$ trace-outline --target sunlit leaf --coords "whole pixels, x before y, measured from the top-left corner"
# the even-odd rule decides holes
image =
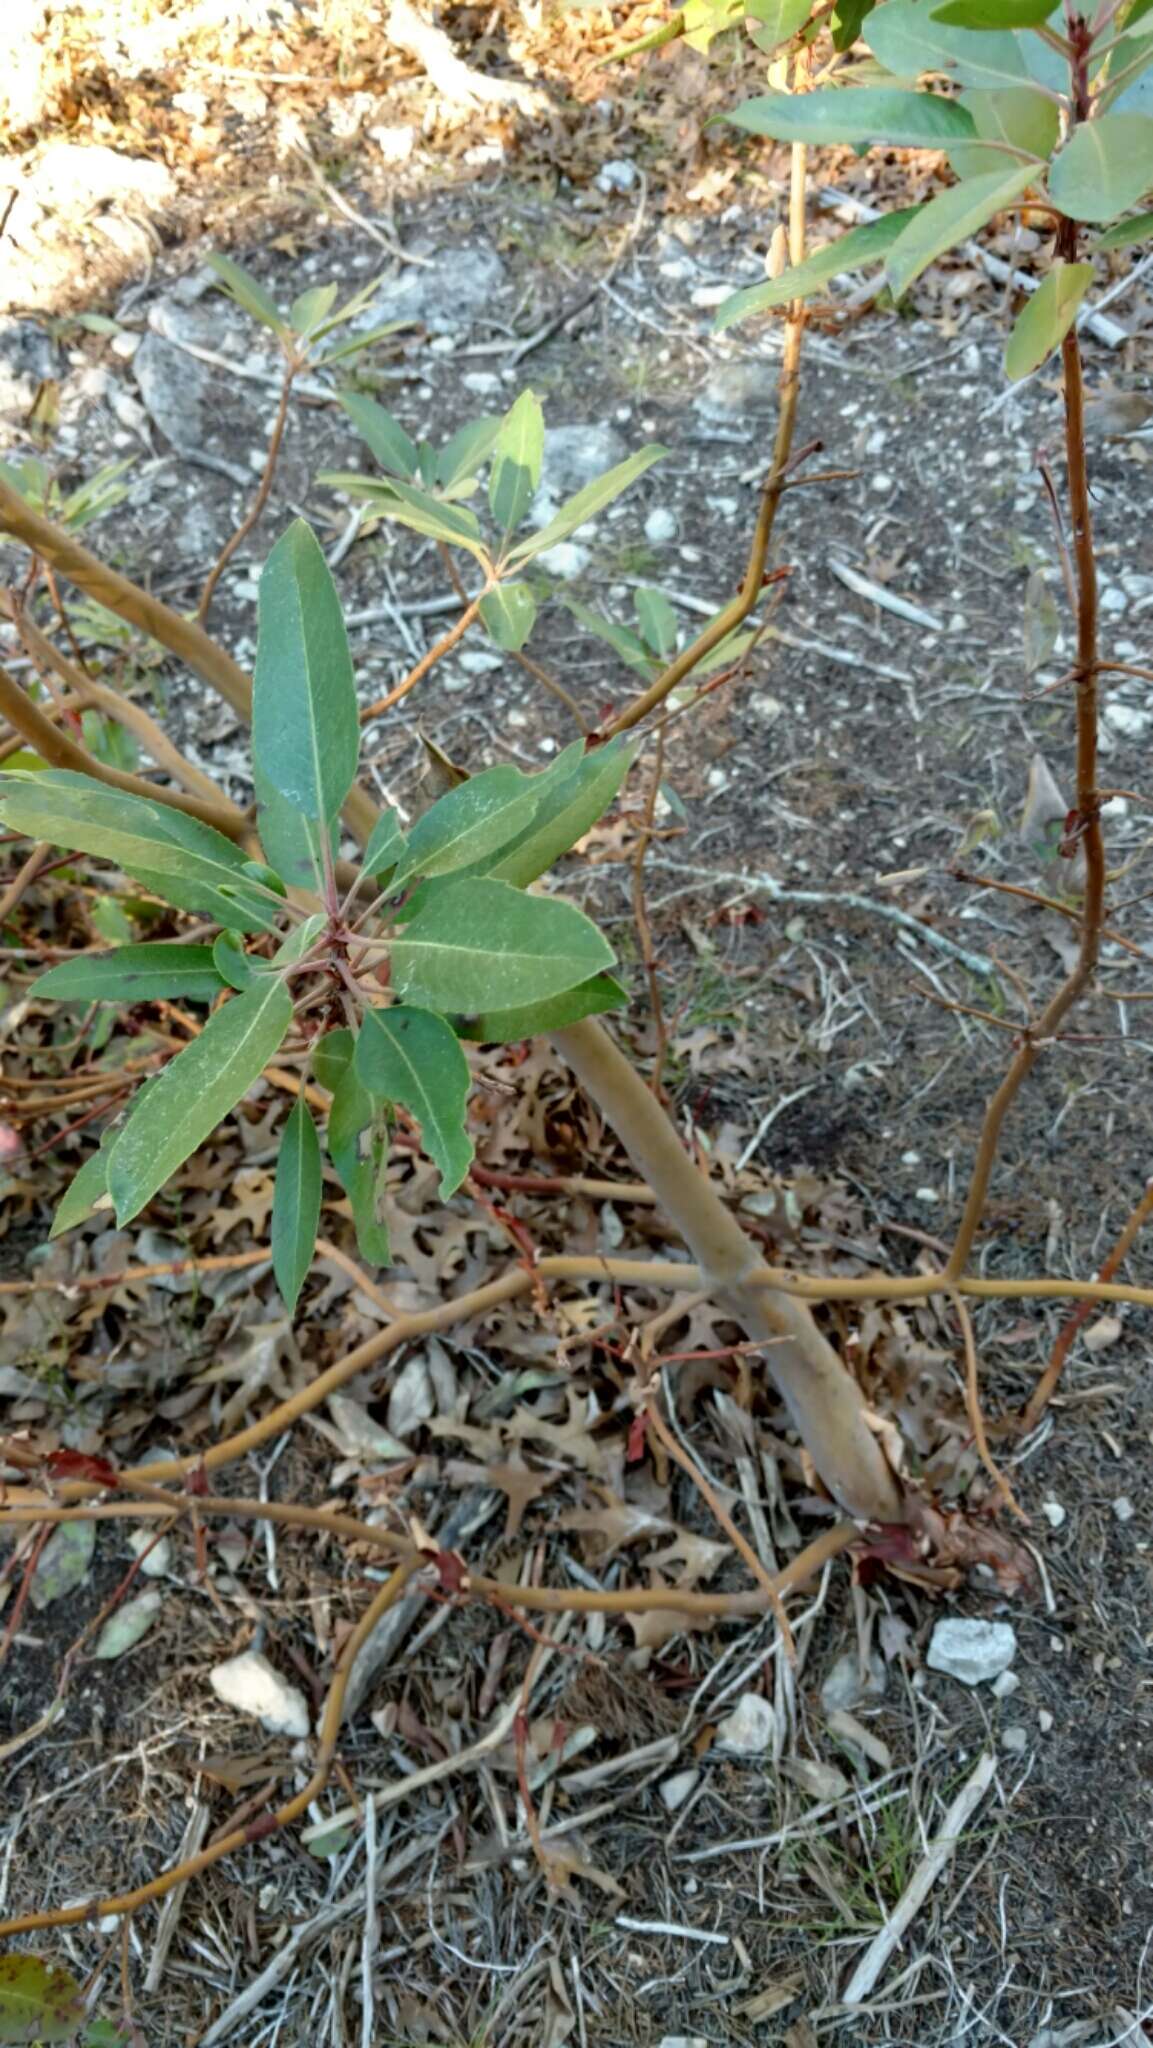
[[[539,778],[530,777],[511,765],[500,765],[472,777],[443,796],[416,822],[408,836],[407,847],[393,879],[393,886],[400,889],[411,877],[444,875],[468,867],[515,840],[533,818],[540,799]]]
[[[583,741],[575,741],[560,754],[547,772],[536,778],[538,805],[531,823],[487,869],[488,876],[524,887],[544,873],[562,853],[566,853],[603,814],[620,788],[634,755],[635,748],[623,737],[586,753]]]
[[[1153,235],[1153,211],[1146,211],[1118,222],[1099,237],[1094,248],[1101,252],[1128,247]]]
[[[1054,159],[1049,173],[1049,191],[1055,205],[1077,220],[1109,221],[1139,200],[1153,185],[1153,118],[1139,113],[1114,112],[1077,126],[1067,144]]]
[[[1058,139],[1061,115],[1055,101],[1029,84],[1000,90],[976,89],[962,93],[960,103],[971,115],[981,142],[951,145],[948,151],[949,162],[958,177],[964,179],[996,170],[999,161],[991,144],[1026,152],[1047,161]]]
[[[294,299],[289,310],[289,323],[296,334],[305,335],[320,327],[335,304],[338,288],[336,282],[308,288]]]
[[[900,298],[909,285],[937,258],[981,228],[1000,208],[1013,202],[1037,175],[1032,165],[1017,165],[963,181],[943,192],[924,206],[895,242],[886,260],[886,275],[895,298]]]
[[[264,974],[210,1017],[201,1035],[184,1048],[156,1079],[144,1085],[109,1152],[108,1185],[120,1227],[131,1220],[242,1098],[280,1046],[292,1020],[292,998],[280,977]]]
[[[210,947],[159,942],[150,944],[126,944],[106,953],[80,955],[60,963],[35,980],[28,993],[60,1000],[140,1002],[160,998],[211,1001],[220,993],[221,986]]]
[[[1053,0],[945,0],[934,7],[931,14],[934,21],[972,30],[1033,28],[1047,23],[1053,11]]]
[[[746,131],[778,140],[825,144],[868,144],[880,142],[903,146],[941,146],[954,139],[970,138],[974,132],[972,119],[958,103],[939,94],[904,90],[896,86],[861,87],[851,89],[827,88],[800,96],[776,91],[745,102],[724,118]]]
[[[505,583],[490,592],[480,601],[480,617],[495,643],[505,651],[515,652],[524,646],[532,631],[537,615],[536,600],[531,590],[523,583]]]
[[[1028,40],[1008,31],[977,33],[934,19],[931,0],[887,0],[872,11],[862,33],[874,54],[887,69],[899,77],[915,77],[927,72],[944,71],[963,86],[1009,86],[1029,78],[1023,44]]]
[[[402,995],[443,1012],[479,1012],[540,1002],[580,983],[612,963],[612,951],[602,934],[580,911],[562,901],[529,895],[498,880],[470,878],[457,880],[435,895],[394,941],[391,951],[393,984]]]
[[[521,393],[503,420],[495,445],[489,485],[489,504],[495,523],[506,534],[514,529],[523,518],[540,478],[544,446],[544,420],[539,400],[530,389]]]
[[[657,444],[650,444],[587,485],[562,505],[555,517],[540,531],[518,544],[510,553],[510,561],[526,561],[562,540],[609,505],[656,462],[667,454],[668,450]]]
[[[321,1153],[315,1125],[305,1099],[298,1098],[283,1129],[277,1161],[271,1229],[272,1266],[282,1298],[290,1317],[293,1313],[313,1259],[320,1214],[322,1178]]]
[[[465,478],[474,476],[492,454],[502,427],[502,420],[498,417],[484,417],[463,425],[449,440],[436,458],[436,481],[444,489]]]
[[[1093,278],[1093,266],[1088,263],[1068,263],[1055,259],[1038,290],[1018,314],[1008,341],[1005,357],[1005,373],[1013,382],[1029,376],[1042,365],[1051,352],[1058,347],[1071,326]]]
[[[882,261],[891,245],[922,209],[915,207],[894,210],[877,220],[845,232],[801,263],[788,269],[777,279],[742,289],[723,302],[715,318],[714,327],[720,332],[753,314],[772,309],[812,295],[834,277]]]
[[[58,1963],[27,1953],[0,1954],[0,2043],[55,2043],[73,2041],[83,2019],[84,2003],[81,1985],[71,1972]]]
[[[356,1045],[356,1067],[360,1080],[371,1095],[407,1108],[420,1124],[424,1150],[440,1170],[440,1196],[445,1200],[459,1187],[473,1160],[473,1146],[464,1122],[471,1075],[455,1034],[442,1017],[422,1008],[399,1005],[367,1012]]]

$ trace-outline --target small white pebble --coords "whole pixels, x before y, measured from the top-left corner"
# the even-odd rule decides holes
[[[1023,1726],[1015,1725],[1007,1728],[1002,1732],[1001,1741],[1003,1748],[1011,1754],[1023,1754],[1028,1746],[1028,1732]]]
[[[871,478],[871,488],[873,492],[880,494],[890,491],[893,487],[893,479],[887,472],[879,471]]]
[[[920,1163],[921,1157],[920,1153],[915,1150],[907,1150],[901,1154],[901,1163],[907,1166],[912,1166]]]
[[[1054,1726],[1054,1718],[1051,1712],[1045,1709],[1040,1709],[1038,1713],[1038,1723],[1040,1731],[1044,1734],[1050,1733]]]
[[[1128,1496],[1119,1496],[1112,1502],[1113,1514],[1120,1523],[1125,1524],[1132,1520],[1135,1512],[1133,1504]]]
[[[1067,1517],[1067,1512],[1063,1505],[1053,1500],[1048,1500],[1041,1503],[1041,1511],[1052,1529],[1057,1530],[1063,1525]]]
[[[938,1191],[930,1187],[921,1187],[916,1190],[916,1199],[925,1205],[935,1205],[940,1199]]]
[[[1019,1688],[1020,1680],[1016,1673],[1010,1670],[1006,1670],[994,1681],[991,1689],[995,1697],[1002,1699],[1009,1697]]]
[[[677,532],[677,523],[674,515],[667,507],[655,506],[647,515],[644,527],[645,537],[651,544],[658,545],[665,544],[675,539]]]

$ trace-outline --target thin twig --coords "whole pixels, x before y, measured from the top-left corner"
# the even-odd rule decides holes
[[[1083,1300],[1075,1307],[1058,1332],[1047,1365],[1020,1416],[1020,1429],[1027,1433],[1036,1427],[1055,1391],[1074,1340],[1092,1312],[1093,1303]],[[1153,1214],[1153,1181],[1151,1181],[1125,1223],[1114,1245],[1100,1267],[1098,1278],[1108,1282],[1122,1265],[1142,1228]]]
[[[228,563],[260,519],[271,491],[288,415],[293,385],[304,361],[293,348],[287,351],[279,401],[262,475],[248,512],[223,546],[205,581],[196,611],[197,623],[203,627],[206,623],[215,589]]]
[[[975,1445],[984,1468],[1007,1506],[1023,1521],[1027,1520],[1008,1483],[992,1457],[980,1397],[978,1357],[972,1319],[968,1306],[955,1289],[950,1288],[949,1295],[961,1330],[964,1350],[966,1409]]]

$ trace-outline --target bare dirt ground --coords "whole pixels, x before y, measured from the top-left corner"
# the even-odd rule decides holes
[[[422,1603],[368,1688],[317,1822],[380,1791],[377,1822],[258,1843],[129,1931],[139,2037],[148,2043],[694,2044],[1011,2042],[1015,2048],[1139,2047],[1150,2006],[1150,1373],[1147,1316],[1123,1308],[1074,1349],[1061,1398],[1033,1439],[1000,1445],[1038,1565],[1033,1593],[1015,1600],[978,1578],[950,1604],[1013,1623],[1016,1688],[968,1690],[923,1661],[940,1604],[895,1577],[854,1588],[835,1566],[799,1611],[792,1672],[763,1621],[705,1629],[573,1620],[546,1642],[496,1611]],[[1071,758],[1060,645],[1027,687],[1021,621],[1034,568],[1060,593],[1039,455],[1060,452],[1059,401],[1043,375],[1006,402],[998,364],[1005,308],[974,272],[940,273],[913,317],[878,311],[809,338],[799,433],[842,478],[787,498],[776,553],[790,572],[766,639],[738,679],[669,736],[663,837],[645,866],[671,1041],[667,1080],[682,1118],[778,1253],[811,1265],[910,1270],[955,1228],[981,1107],[1004,1065],[1010,1033],[941,1007],[945,998],[1015,1017],[1061,973],[1062,920],[952,876],[954,865],[1029,886],[1044,880],[1018,828],[1031,758],[1040,748],[1060,782]],[[780,197],[769,162],[696,209],[583,185],[545,196],[507,176],[398,204],[388,231],[432,268],[395,264],[384,298],[424,327],[374,359],[383,399],[410,430],[443,434],[533,384],[552,426],[586,431],[551,445],[552,472],[658,438],[671,452],[564,566],[531,649],[594,726],[632,687],[608,648],[575,632],[566,595],[627,621],[638,585],[664,587],[690,635],[739,580],[775,411],[777,331],[709,337],[718,289],[755,278]],[[454,1529],[468,1563],[520,1583],[745,1583],[693,1486],[657,1459],[625,1467],[626,1366],[587,1334],[615,1311],[608,1289],[541,1321],[511,1312],[350,1388],[361,1405],[236,1474],[235,1491],[364,1502]],[[200,1558],[182,1534],[166,1567],[162,1624],[121,1662],[81,1665],[61,1720],[3,1761],[3,1911],[139,1882],[246,1805],[290,1790],[304,1757],[213,1699],[207,1670],[255,1637],[313,1701],[374,1567],[287,1535],[269,1544],[229,1530]],[[184,605],[246,502],[266,442],[275,396],[261,337],[201,284],[194,245],[109,309],[118,332],[46,329],[62,417],[51,453],[69,475],[130,458],[128,498],[92,531],[95,545]],[[2,1328],[11,1418],[78,1446],[207,1442],[236,1381],[240,1414],[379,1326],[385,1311],[326,1261],[302,1325],[271,1376],[267,1271],[86,1298],[11,1296]],[[1152,1152],[1143,1009],[1095,997],[1013,1114],[977,1259],[988,1274],[1092,1271],[1143,1188]],[[577,729],[555,697],[484,643],[468,642],[371,734],[378,787],[410,812],[424,802],[422,732],[471,768],[499,758],[537,766]],[[686,1439],[769,1557],[786,1553],[823,1513],[764,1393],[742,1404],[739,1362],[694,1365],[677,1398]],[[265,1234],[279,1105],[264,1098],[139,1243],[95,1226],[32,1262],[58,1281],[181,1246],[241,1252]],[[452,615],[436,550],[385,529],[355,539],[339,565],[366,700],[389,688]],[[914,1451],[954,1494],[969,1486],[955,1328],[931,1313],[830,1323],[901,1407]],[[493,1169],[627,1173],[547,1053],[516,1075],[482,1055],[480,1157]],[[337,545],[348,510],[315,475],[368,460],[333,405],[297,402],[270,510],[224,580],[214,623],[241,660],[251,656],[255,571],[292,508]],[[1153,588],[1145,441],[1097,438],[1093,464],[1106,620],[1115,659],[1147,663]],[[398,1267],[379,1284],[404,1303],[463,1288],[509,1256],[501,1225],[460,1201],[438,1215],[420,1171],[400,1165]],[[129,1552],[107,1527],[81,1590],[19,1625],[2,1731],[15,1737],[47,1707],[63,1651],[116,1585]],[[987,1747],[998,1766],[988,1795],[864,2007],[839,2004],[850,1970],[894,1909],[954,1795]],[[646,1052],[654,1041],[628,908],[640,780],[565,880],[618,941],[634,1001],[622,1029]],[[1004,1303],[977,1315],[987,1413],[1018,1408],[1048,1353],[1060,1308]],[[246,257],[275,293],[380,274],[383,253],[361,229],[310,224]],[[509,1197],[542,1246],[652,1248],[661,1228],[640,1206]],[[121,679],[163,689],[180,744],[245,794],[243,734],[183,676],[138,666]],[[8,1179],[0,1253],[18,1273],[82,1137]],[[1144,681],[1116,676],[1104,717],[1109,785],[1140,794],[1152,713]],[[528,1777],[545,1841],[574,1862],[567,1890],[550,1891],[529,1840],[510,1715],[529,1717]],[[1087,342],[1095,386],[1142,390],[1149,360],[1138,301],[1121,352]],[[775,1731],[755,1754],[731,1754],[717,1728],[747,1692],[773,1702]],[[1140,796],[1117,796],[1108,820],[1114,868],[1145,849]],[[732,1334],[697,1310],[664,1334],[675,1351],[712,1350]],[[109,1933],[74,1930],[53,1952],[114,1972]],[[1122,929],[1147,949],[1149,905],[1137,900]],[[62,927],[66,879],[37,914]],[[506,1502],[493,1467],[527,1466]],[[1141,985],[1114,947],[1106,980]],[[370,1436],[385,1426],[409,1454],[400,1462]],[[1141,898],[1142,868],[1115,895]]]

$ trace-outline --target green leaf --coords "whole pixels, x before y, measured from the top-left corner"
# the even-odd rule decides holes
[[[606,507],[669,451],[658,444],[650,444],[590,483],[563,504],[557,514],[543,529],[517,545],[510,553],[510,561],[525,561],[556,544]]]
[[[90,1157],[75,1174],[57,1206],[49,1234],[50,1239],[54,1239],[89,1217],[107,1193],[108,1147],[104,1146]]]
[[[214,271],[229,295],[253,318],[282,337],[287,331],[283,315],[268,292],[245,268],[221,253],[212,251],[207,258],[208,266]]]
[[[981,143],[952,145],[948,152],[949,163],[958,177],[964,179],[997,169],[997,157],[991,145],[999,145],[1015,151],[1023,151],[1047,162],[1057,142],[1061,117],[1056,102],[1030,85],[994,91],[979,89],[962,94],[960,104],[971,114]]]
[[[322,325],[336,301],[338,288],[336,282],[308,288],[294,299],[289,310],[289,322],[294,332],[303,336]]]
[[[275,873],[290,887],[302,890],[320,890],[324,871],[322,855],[323,836],[320,827],[285,797],[254,767],[254,783],[256,802],[256,822],[262,848]],[[333,819],[328,832],[334,860],[339,832],[339,820]]]
[[[565,606],[584,627],[610,646],[629,667],[650,680],[658,668],[654,658],[635,632],[592,610],[575,598],[566,595],[561,598]]]
[[[786,270],[780,277],[736,292],[719,307],[714,326],[720,332],[753,314],[765,311],[811,295],[834,277],[879,261],[922,208],[912,206],[883,215],[879,220],[845,232],[801,263]]]
[[[95,1550],[95,1527],[92,1521],[62,1522],[52,1532],[36,1564],[30,1586],[30,1600],[38,1612],[76,1590],[86,1580]]]
[[[88,777],[65,770],[7,773],[0,780],[0,816],[13,830],[113,862],[178,907],[213,916],[216,921],[252,930],[268,929],[276,913],[268,898],[243,874],[248,859],[243,850],[205,824],[176,809],[111,789]]]
[[[1065,213],[1078,220],[1109,221],[1122,213],[1153,187],[1153,120],[1144,114],[1117,112],[1077,126],[1071,138],[1054,159],[1049,173],[1049,192],[1054,203]]]
[[[338,595],[322,551],[307,523],[296,519],[272,550],[260,578],[252,724],[254,763],[261,777],[318,827],[335,819],[356,775],[360,730],[352,663]]]
[[[1053,11],[1053,0],[944,0],[944,4],[933,7],[933,21],[972,30],[1002,29],[1007,30],[1045,25]]]
[[[573,987],[612,962],[611,948],[592,922],[568,903],[526,894],[504,882],[470,877],[455,881],[433,896],[395,940],[391,950],[392,982],[400,994],[440,1011],[470,1012],[535,1003]]]
[[[314,1049],[313,1070],[319,1083],[332,1092],[327,1131],[328,1151],[341,1183],[350,1200],[360,1253],[371,1264],[387,1266],[391,1258],[388,1230],[379,1213],[378,1195],[382,1188],[385,1159],[384,1145],[374,1104],[357,1073],[354,1060],[355,1041],[350,1030],[339,1029],[327,1034]]]
[[[438,454],[436,466],[436,481],[443,488],[448,488],[466,478],[473,477],[492,453],[502,429],[503,421],[498,417],[482,417],[463,426],[452,436]]]
[[[403,856],[406,842],[395,812],[386,806],[381,812],[372,830],[361,860],[362,871],[366,876],[375,877],[395,866]]]
[[[886,260],[886,273],[894,298],[899,299],[912,282],[941,255],[982,227],[999,209],[1020,195],[1036,175],[1033,165],[1015,166],[1010,170],[1001,169],[967,180],[945,191],[924,206],[896,240]]]
[[[619,790],[633,758],[634,747],[622,737],[587,753],[583,741],[575,740],[537,780],[538,807],[531,823],[488,869],[489,877],[524,887],[544,873],[560,855],[568,851],[603,814]]]
[[[299,1295],[313,1260],[320,1214],[322,1175],[320,1144],[313,1119],[304,1098],[298,1098],[285,1124],[277,1161],[271,1226],[272,1260],[276,1281],[289,1316],[294,1315]]]
[[[234,934],[226,931],[217,935],[212,948],[212,957],[218,980],[218,989],[222,981],[235,991],[243,991],[251,983],[257,963],[248,956]]]
[[[108,1185],[121,1227],[139,1213],[156,1192],[234,1108],[276,1053],[292,1021],[292,998],[280,978],[264,974],[210,1017],[201,1035],[179,1053],[156,1079],[144,1085],[109,1152]]]
[[[537,604],[532,592],[524,583],[509,583],[498,586],[481,600],[479,609],[481,619],[497,646],[514,653],[524,646],[532,631],[537,615]]]
[[[200,1001],[211,1001],[220,993],[221,981],[213,966],[212,949],[206,946],[160,943],[122,945],[107,953],[87,954],[64,961],[36,979],[28,993],[63,1000],[140,1002],[155,999],[189,998]]]
[[[390,321],[374,329],[355,333],[319,358],[313,358],[316,369],[331,367],[367,350],[399,329],[411,326],[412,322]],[[335,318],[329,325],[327,331],[341,322]]]
[[[350,496],[367,501],[380,516],[394,520],[418,532],[450,545],[463,546],[480,559],[485,558],[479,523],[471,512],[450,504],[400,480],[386,483],[347,473],[324,473],[319,480],[333,487],[345,490]]]
[[[468,1065],[456,1037],[443,1017],[423,1008],[402,1005],[367,1011],[357,1042],[355,1059],[359,1078],[371,1095],[407,1108],[420,1123],[424,1150],[441,1171],[440,1196],[446,1200],[460,1185],[471,1165],[474,1149],[464,1124],[470,1081]]]
[[[1117,223],[1100,236],[1094,247],[1097,253],[1128,247],[1153,235],[1153,211],[1146,211],[1130,217]]]
[[[627,1007],[627,991],[613,975],[601,973],[547,1001],[514,1009],[502,1009],[454,1017],[454,1027],[462,1038],[488,1044],[513,1043],[565,1027],[588,1016]]]
[[[895,86],[828,88],[801,95],[778,92],[762,95],[742,104],[725,118],[744,130],[778,140],[828,144],[869,144],[881,142],[899,146],[942,146],[951,140],[970,138],[974,131],[971,117],[956,102],[938,94],[905,90]],[[890,7],[900,0],[888,0]]]
[[[489,502],[494,521],[506,535],[520,524],[531,501],[541,474],[544,446],[544,419],[539,400],[530,389],[522,392],[504,418],[496,441],[489,484]]]
[[[11,1953],[0,1956],[0,2043],[58,2043],[72,2040],[85,2015],[82,1989],[76,1978],[58,1963],[25,1953]]]
[[[667,660],[676,649],[678,634],[677,617],[672,604],[660,589],[645,587],[635,591],[634,605],[639,627],[645,642],[662,660]]]
[[[1022,39],[1010,32],[976,33],[933,19],[932,0],[887,0],[871,12],[864,33],[869,47],[884,66],[896,76],[914,78],[926,72],[943,71],[964,86],[1010,86],[1029,79]]]
[[[1009,338],[1005,358],[1005,371],[1010,380],[1017,381],[1032,374],[1060,344],[1075,319],[1081,303],[1093,280],[1093,266],[1089,263],[1068,263],[1055,260],[1040,287],[1018,315]]]
[[[417,468],[417,450],[414,443],[396,419],[372,398],[352,393],[342,393],[339,402],[381,467],[394,476],[410,481]]]
[[[104,1661],[116,1660],[133,1648],[145,1635],[159,1616],[163,1602],[159,1589],[148,1589],[138,1594],[116,1609],[102,1627],[92,1652],[94,1659]]]
[[[514,841],[532,820],[539,802],[539,777],[530,777],[511,765],[501,765],[472,777],[443,796],[417,821],[409,835],[407,848],[391,884],[398,889],[413,877],[445,875],[478,862]]]
[[[755,40],[758,48],[768,54],[793,37],[808,22],[813,0],[746,0],[746,14],[759,24]]]

